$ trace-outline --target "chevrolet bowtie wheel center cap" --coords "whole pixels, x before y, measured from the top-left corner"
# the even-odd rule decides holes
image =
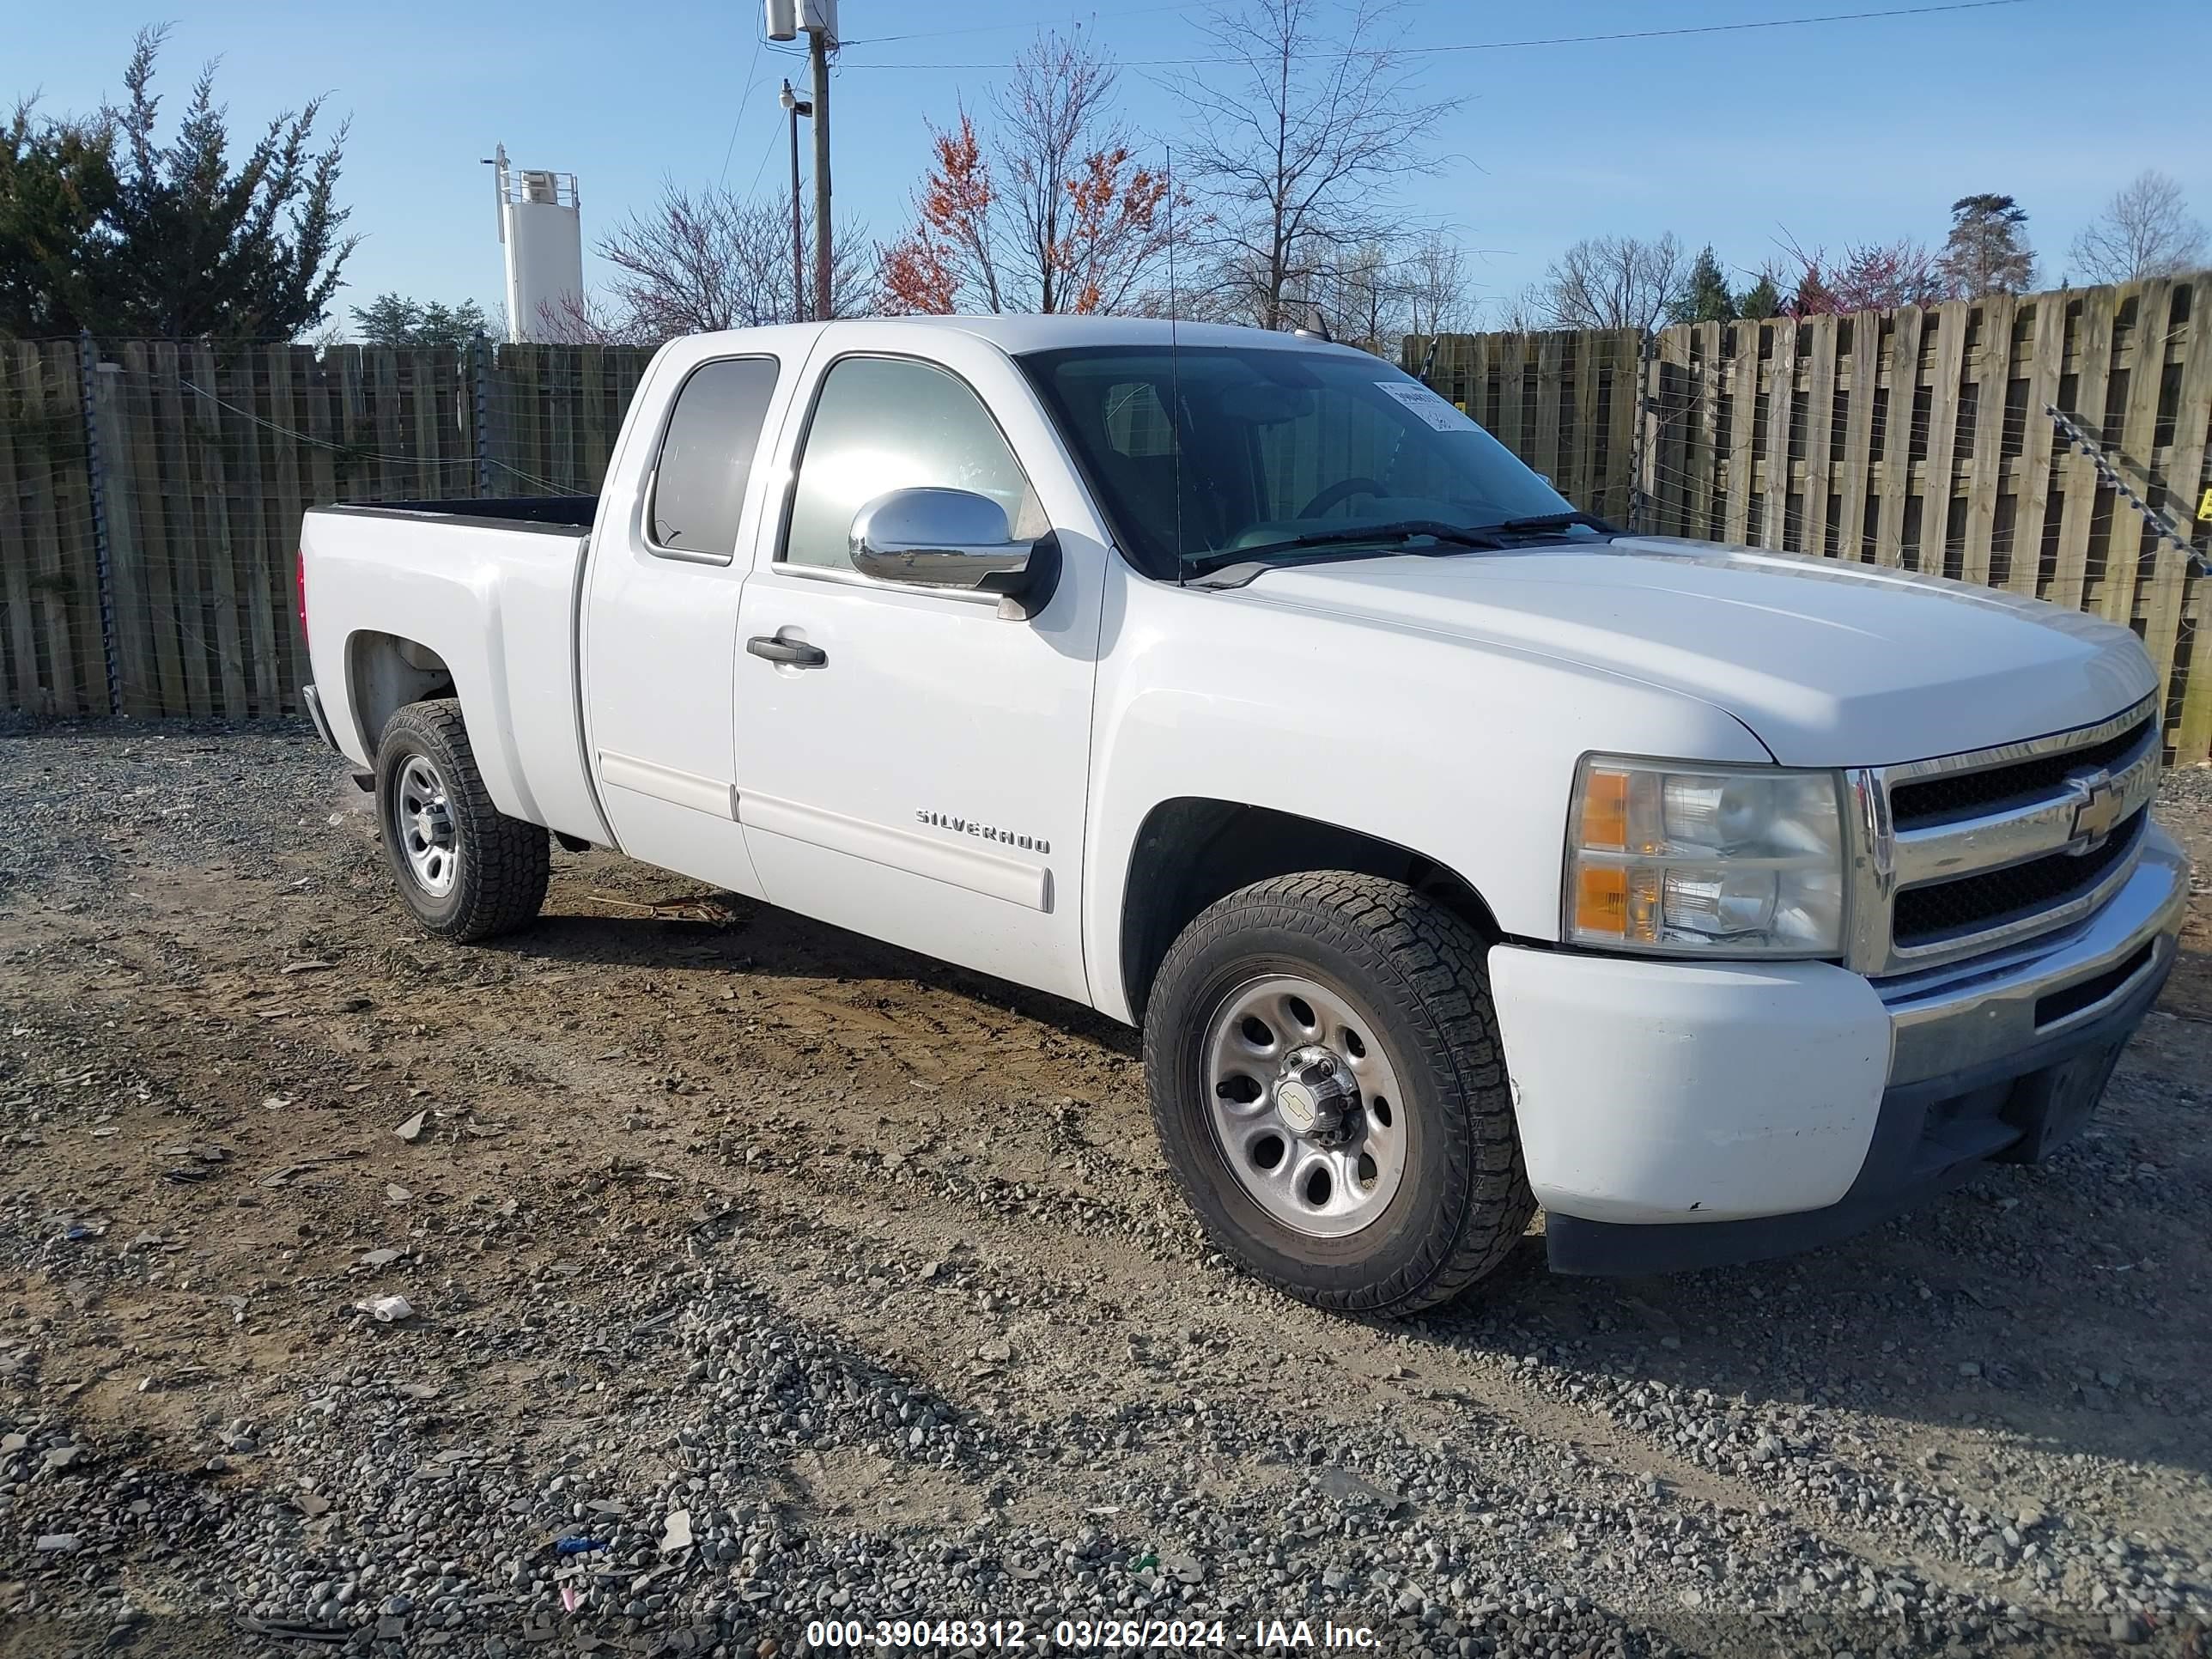
[[[1274,1085],[1275,1106],[1285,1125],[1304,1139],[1326,1140],[1337,1136],[1358,1103],[1358,1087],[1346,1069],[1329,1049],[1317,1046],[1297,1049],[1287,1057],[1282,1073]]]

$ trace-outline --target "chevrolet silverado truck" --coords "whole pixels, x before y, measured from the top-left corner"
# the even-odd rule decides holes
[[[1235,1261],[1292,1295],[1340,1310],[1403,1315],[1450,1299],[1499,1267],[1541,1205],[1555,1270],[1640,1273],[1765,1257],[1853,1233],[1997,1160],[2040,1160],[2080,1127],[2170,969],[2188,882],[2185,854],[2149,815],[2162,750],[2155,677],[2127,629],[2023,598],[1896,569],[1626,532],[1580,512],[1436,392],[1367,354],[1296,336],[1150,320],[1002,317],[851,320],[692,337],[660,349],[635,393],[597,497],[339,505],[307,515],[300,568],[316,728],[374,790],[384,854],[404,904],[430,933],[469,942],[527,926],[546,894],[550,843],[600,847],[1140,1024],[1151,1109],[1166,1162],[1202,1224]]]

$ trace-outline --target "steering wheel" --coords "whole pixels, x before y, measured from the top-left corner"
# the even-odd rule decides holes
[[[1383,486],[1373,477],[1359,476],[1340,480],[1324,489],[1313,497],[1295,517],[1301,520],[1318,517],[1355,495],[1364,495],[1380,497],[1386,493]]]

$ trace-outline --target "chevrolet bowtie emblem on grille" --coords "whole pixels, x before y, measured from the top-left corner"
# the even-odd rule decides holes
[[[2119,819],[2124,801],[2108,769],[2100,768],[2094,771],[2074,774],[2066,780],[2075,801],[2067,852],[2076,856],[2086,855],[2101,846]]]

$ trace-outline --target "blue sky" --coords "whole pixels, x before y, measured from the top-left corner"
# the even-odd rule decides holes
[[[1785,232],[1808,247],[1913,235],[1939,242],[1953,198],[1986,190],[2019,197],[2049,280],[2065,274],[2067,245],[2108,195],[2147,166],[2179,179],[2197,217],[2212,222],[2212,110],[2200,74],[2212,57],[2212,8],[2201,0],[2029,0],[1997,9],[1673,38],[1432,53],[1419,59],[1426,94],[1460,102],[1424,147],[1438,159],[1406,204],[1479,252],[1474,270],[1485,296],[1511,295],[1578,236],[1614,231],[1712,242],[1730,267],[1757,268]],[[775,192],[786,173],[777,82],[805,64],[763,43],[759,0],[608,3],[606,0],[387,0],[374,15],[356,5],[171,3],[161,84],[180,103],[201,61],[215,56],[236,133],[318,92],[353,124],[342,191],[361,238],[342,304],[392,288],[423,299],[496,301],[501,272],[484,156],[503,141],[515,163],[579,173],[587,244],[655,197],[664,179]],[[862,61],[936,65],[1003,64],[1039,23],[1081,21],[1127,61],[1200,54],[1190,3],[842,0],[845,38],[926,36],[849,50],[833,84],[836,203],[886,239],[905,222],[908,193],[926,160],[926,122],[984,106],[999,70],[974,67],[857,68]],[[1557,0],[1540,7],[1473,0],[1410,0],[1407,42],[1428,46],[1796,17],[1910,3],[1904,0]],[[79,0],[13,9],[0,97],[40,92],[51,109],[84,109],[116,93],[133,30],[164,10]],[[1178,112],[1157,70],[1129,67],[1121,80],[1125,115],[1153,143],[1176,137]]]

